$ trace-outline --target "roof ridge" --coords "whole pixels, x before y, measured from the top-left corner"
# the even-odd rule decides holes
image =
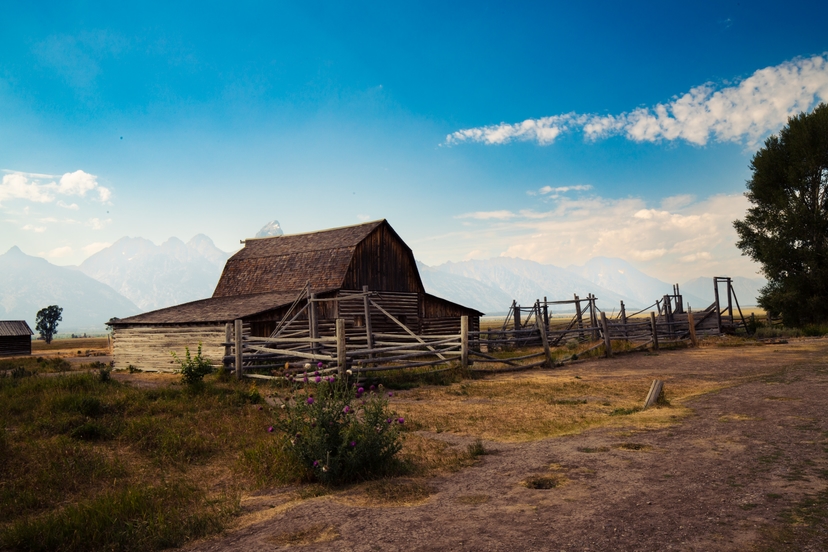
[[[292,234],[284,234],[280,236],[272,236],[257,238],[255,237],[251,238],[247,238],[243,241],[256,241],[272,239],[280,239],[315,234],[320,234],[364,226],[380,224],[387,221],[383,218],[354,225],[348,225],[320,230],[296,233]],[[325,248],[329,250],[334,248]]]

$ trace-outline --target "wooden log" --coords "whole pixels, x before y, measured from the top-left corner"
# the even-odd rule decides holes
[[[444,364],[447,362],[444,360],[434,360],[430,361],[416,362],[397,365],[390,365],[370,367],[356,367],[352,369],[353,372],[358,373],[371,372],[378,371],[399,370],[403,369]]]
[[[240,380],[242,376],[242,357],[243,353],[242,320],[237,318],[235,321],[235,368],[236,378]]]
[[[410,335],[420,342],[426,344],[424,340],[418,336],[402,323],[385,310],[372,300],[370,302],[384,314],[402,328]],[[438,352],[437,355],[439,357],[441,356]],[[444,360],[446,360],[444,357],[440,357]],[[433,348],[429,347],[430,348],[433,352]]]
[[[225,348],[224,353],[225,358],[231,355],[232,351],[232,346],[231,342],[232,338],[233,325],[229,322],[225,324],[225,343],[223,344]]]
[[[693,314],[691,308],[688,307],[687,312],[687,316],[689,332],[691,341],[693,346],[697,346],[698,344],[694,319]]]
[[[368,349],[373,349],[373,338],[372,325],[369,300],[368,287],[369,286],[365,285],[362,287],[363,293],[363,306],[365,321],[365,328],[367,340],[367,345]]]
[[[336,322],[337,355],[337,364],[340,376],[344,378],[347,368],[346,346],[345,325],[345,320],[337,317]]]
[[[463,370],[467,370],[469,366],[469,341],[468,337],[469,325],[469,320],[467,314],[460,317],[461,329],[460,328],[461,351],[461,366]]]
[[[605,312],[601,310],[601,323],[603,331],[603,335],[605,348],[605,355],[607,358],[612,357],[611,339],[609,334],[606,316]]]
[[[494,363],[498,362],[507,363],[533,358],[537,358],[542,356],[546,357],[544,352],[539,352],[520,356],[505,358],[507,359],[500,359],[493,357],[486,359],[480,359],[476,362],[489,363]]]
[[[549,344],[547,333],[547,323],[539,323],[537,326],[540,334],[545,356],[547,360],[549,369],[550,368],[554,367],[554,360],[552,356]],[[539,301],[537,305],[540,312],[540,304]]]
[[[658,335],[656,321],[654,312],[650,312],[650,321],[652,333],[653,349],[658,351],[659,346]]]
[[[646,398],[644,404],[643,408],[646,409],[657,404],[661,395],[662,395],[664,383],[663,381],[657,379],[652,382],[650,389]]]
[[[352,359],[352,363],[361,365],[374,364],[384,362],[394,362],[402,360],[410,360],[410,359],[427,357],[433,355],[433,353],[427,352],[419,351],[406,354],[402,354],[389,357],[379,357],[375,356],[365,359]],[[441,350],[441,354],[459,359],[461,355],[461,351],[451,351]]]

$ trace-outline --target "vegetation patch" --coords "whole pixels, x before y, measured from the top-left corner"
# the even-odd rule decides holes
[[[577,450],[578,452],[587,453],[600,453],[609,451],[609,447],[578,447]]]
[[[613,445],[613,447],[621,450],[636,451],[643,451],[650,450],[652,447],[649,445],[638,443],[630,442],[618,443],[620,444]]]
[[[457,497],[456,501],[461,504],[472,505],[477,505],[487,503],[492,498],[488,495],[484,494],[477,494],[475,495],[465,495]]]
[[[409,504],[422,502],[436,492],[433,488],[422,481],[414,480],[381,479],[367,483],[364,489],[367,497],[374,503],[391,504]]]
[[[537,475],[531,476],[525,479],[522,484],[529,489],[533,489],[546,490],[558,487],[564,483],[566,479],[562,476],[557,474],[549,474],[547,475]]]

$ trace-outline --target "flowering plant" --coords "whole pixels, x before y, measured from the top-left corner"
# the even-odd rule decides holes
[[[325,483],[336,483],[366,479],[388,472],[394,465],[396,454],[401,450],[400,435],[402,419],[389,411],[387,398],[380,393],[351,385],[345,379],[334,377],[320,378],[315,372],[295,380],[291,396],[285,397],[283,408],[276,411],[281,415],[274,424],[288,437],[282,444],[287,454],[307,469],[310,478]]]

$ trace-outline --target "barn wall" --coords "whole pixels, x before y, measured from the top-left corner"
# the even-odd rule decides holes
[[[383,224],[370,234],[356,247],[341,289],[360,290],[365,284],[372,290],[378,290],[400,292],[423,292],[416,265],[411,252],[401,239],[389,228],[387,224]]]
[[[185,355],[185,347],[189,347],[192,356],[196,354],[199,342],[202,342],[202,355],[211,361],[214,366],[220,366],[224,351],[225,326],[221,324],[210,324],[209,325],[165,326],[117,327],[113,329],[113,357],[116,369],[126,369],[130,365],[142,370],[174,370],[180,366],[173,361],[171,353],[173,350],[181,358]]]
[[[20,336],[0,336],[0,356],[6,356],[31,355],[31,336],[27,335]]]

